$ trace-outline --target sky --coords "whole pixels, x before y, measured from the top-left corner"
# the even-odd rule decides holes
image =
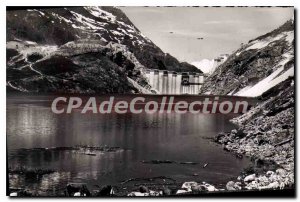
[[[200,61],[203,59],[213,59],[217,57],[221,54],[229,54],[239,48],[242,43],[246,43],[250,40],[271,31],[284,23],[293,17],[294,12],[293,8],[267,7],[120,7],[123,11],[141,32],[150,39],[165,52],[169,53],[181,61],[191,62]],[[203,38],[203,40],[196,39]]]

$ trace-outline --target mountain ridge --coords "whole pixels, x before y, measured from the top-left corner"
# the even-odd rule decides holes
[[[184,72],[188,71],[201,72],[195,66],[181,62],[169,54],[165,53],[150,40],[141,33],[120,9],[113,7],[68,7],[66,8],[57,8],[17,10],[8,9],[7,14],[7,85],[8,91],[12,90],[30,92],[52,92],[89,93],[93,92],[98,93],[131,93],[138,92],[142,89],[143,93],[155,93],[148,84],[143,74],[144,69],[157,69]],[[98,88],[94,85],[88,85],[83,83],[83,77],[87,77],[97,83],[104,87]],[[76,63],[76,59],[84,60],[84,58],[77,56],[81,54],[91,54],[90,61],[79,62],[80,69]],[[110,74],[103,71],[106,68],[100,65],[112,66],[114,74]],[[46,74],[40,70],[40,63],[46,64],[48,69]],[[104,63],[98,62],[99,58],[93,53],[99,53],[104,61]],[[132,83],[132,80],[141,86],[138,90]],[[88,68],[93,69],[95,75],[88,71]],[[99,64],[99,69],[92,65]],[[69,87],[63,86],[68,82]],[[63,69],[65,63],[69,64]],[[116,86],[113,82],[119,83]],[[58,57],[62,61],[60,64]]]

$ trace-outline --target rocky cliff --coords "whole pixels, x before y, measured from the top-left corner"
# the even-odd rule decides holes
[[[120,9],[113,7],[81,7],[28,9],[24,10],[16,10],[12,7],[7,10],[7,91],[40,92],[89,93],[152,93],[143,74],[145,68],[153,68],[165,70],[200,72],[197,68],[186,63],[181,63],[169,54],[163,52],[137,29]]]

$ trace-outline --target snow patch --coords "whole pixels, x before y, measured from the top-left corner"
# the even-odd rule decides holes
[[[278,64],[279,68],[276,70],[270,75],[253,86],[247,86],[239,91],[239,92],[234,95],[239,96],[256,97],[261,95],[265,92],[273,87],[287,79],[288,77],[293,76],[294,76],[294,66],[293,66],[283,73],[284,69],[284,65],[291,60],[292,56],[293,55],[289,55],[285,54],[285,55],[289,56],[287,57],[279,63]]]
[[[97,17],[113,22],[115,22],[117,17],[112,14],[99,8],[98,6],[93,6],[91,7],[85,7],[86,10],[94,16]]]
[[[75,26],[77,28],[84,29],[82,30],[88,29],[99,30],[103,30],[104,28],[102,27],[108,23],[104,23],[97,21],[94,20],[77,13],[73,11],[70,11],[74,17],[75,17],[77,21],[83,25],[84,26],[80,26],[80,27],[73,24],[72,23],[73,28]]]
[[[196,62],[194,62],[190,63],[199,69],[204,73],[209,74],[213,72],[214,71],[214,67],[215,61],[213,60],[203,59],[203,60]]]
[[[275,37],[267,37],[266,39],[262,40],[256,40],[250,43],[251,45],[246,48],[245,50],[260,49],[264,48],[270,44],[271,43],[275,41],[279,40],[283,38],[289,43],[291,43],[293,41],[294,37],[294,32],[292,31],[288,31],[290,32],[284,32],[280,34]]]
[[[65,21],[67,23],[72,23],[72,21],[61,16],[57,14],[52,12],[51,14],[55,17],[59,19],[61,21]]]
[[[117,31],[113,30],[112,32],[111,30],[112,34],[120,36],[123,36],[123,34]]]

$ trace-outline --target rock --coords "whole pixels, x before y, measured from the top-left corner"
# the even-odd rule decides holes
[[[13,196],[11,197],[15,196],[18,196],[18,193],[16,192],[12,192],[12,194],[11,192],[9,196]]]
[[[229,181],[226,185],[226,189],[229,191],[233,191],[236,190],[234,186],[235,186],[235,183],[233,181]]]
[[[69,196],[76,196],[74,195],[80,193],[80,196],[89,196],[91,195],[90,192],[87,187],[86,184],[82,183],[71,183],[67,184],[66,190],[68,195]]]
[[[106,185],[105,187],[104,185],[98,193],[97,196],[110,196],[114,194],[114,191],[111,185]]]
[[[127,195],[128,196],[147,196],[150,194],[146,193],[136,192],[132,192]]]
[[[271,176],[275,173],[272,171],[267,171],[266,175],[270,177]]]
[[[280,189],[284,189],[285,187],[285,183],[283,182],[281,182],[279,186]]]
[[[149,189],[145,186],[140,186],[139,189],[140,192],[143,193],[149,193]]]
[[[280,187],[280,185],[277,181],[275,182],[270,183],[267,187],[267,189],[276,189]]]
[[[206,187],[202,185],[195,185],[197,186],[192,186],[192,187],[191,189],[193,193],[198,193],[204,191],[206,191]]]
[[[199,183],[193,181],[191,182],[184,182],[181,188],[186,190],[191,191],[191,187],[193,186],[197,186],[198,184]]]
[[[219,133],[215,138],[216,143],[217,142],[220,142],[220,144],[222,140],[225,136],[225,134],[223,133]]]
[[[250,175],[249,175],[244,178],[244,182],[250,182],[255,180],[256,175],[254,174]]]
[[[277,174],[282,177],[286,176],[287,172],[283,169],[277,169],[276,171],[276,175]]]
[[[269,179],[271,182],[275,182],[276,181],[281,180],[281,177],[275,174],[274,174],[270,176]]]
[[[207,191],[211,192],[212,191],[217,191],[219,190],[214,187],[214,186],[207,183],[205,183],[204,186],[206,190]]]
[[[80,192],[75,192],[73,196],[81,196]]]
[[[166,187],[164,187],[162,191],[162,195],[164,196],[168,196],[172,194],[170,193],[172,193],[170,189]]]
[[[149,191],[144,193],[140,192],[132,192],[127,195],[128,196],[159,196],[162,194],[160,193],[155,191],[149,190]]]
[[[259,187],[259,185],[257,181],[251,181],[251,183],[249,183],[246,187],[246,189],[250,190],[254,189],[258,189]]]
[[[265,185],[269,184],[269,179],[265,176],[261,176],[257,179],[260,184],[260,185],[267,186]]]
[[[265,158],[266,157],[270,157],[274,155],[274,152],[271,150],[266,150],[264,153]]]
[[[149,196],[159,196],[162,194],[156,191],[150,190],[149,192]]]
[[[234,188],[237,190],[241,190],[242,189],[241,185],[242,186],[241,182],[237,182],[234,184]]]
[[[199,192],[200,189],[201,191],[201,185],[195,185],[197,186],[192,186],[191,189],[193,193],[195,193]]]
[[[176,195],[177,195],[180,194],[178,195],[183,194],[190,193],[192,191],[184,190],[177,190]]]

